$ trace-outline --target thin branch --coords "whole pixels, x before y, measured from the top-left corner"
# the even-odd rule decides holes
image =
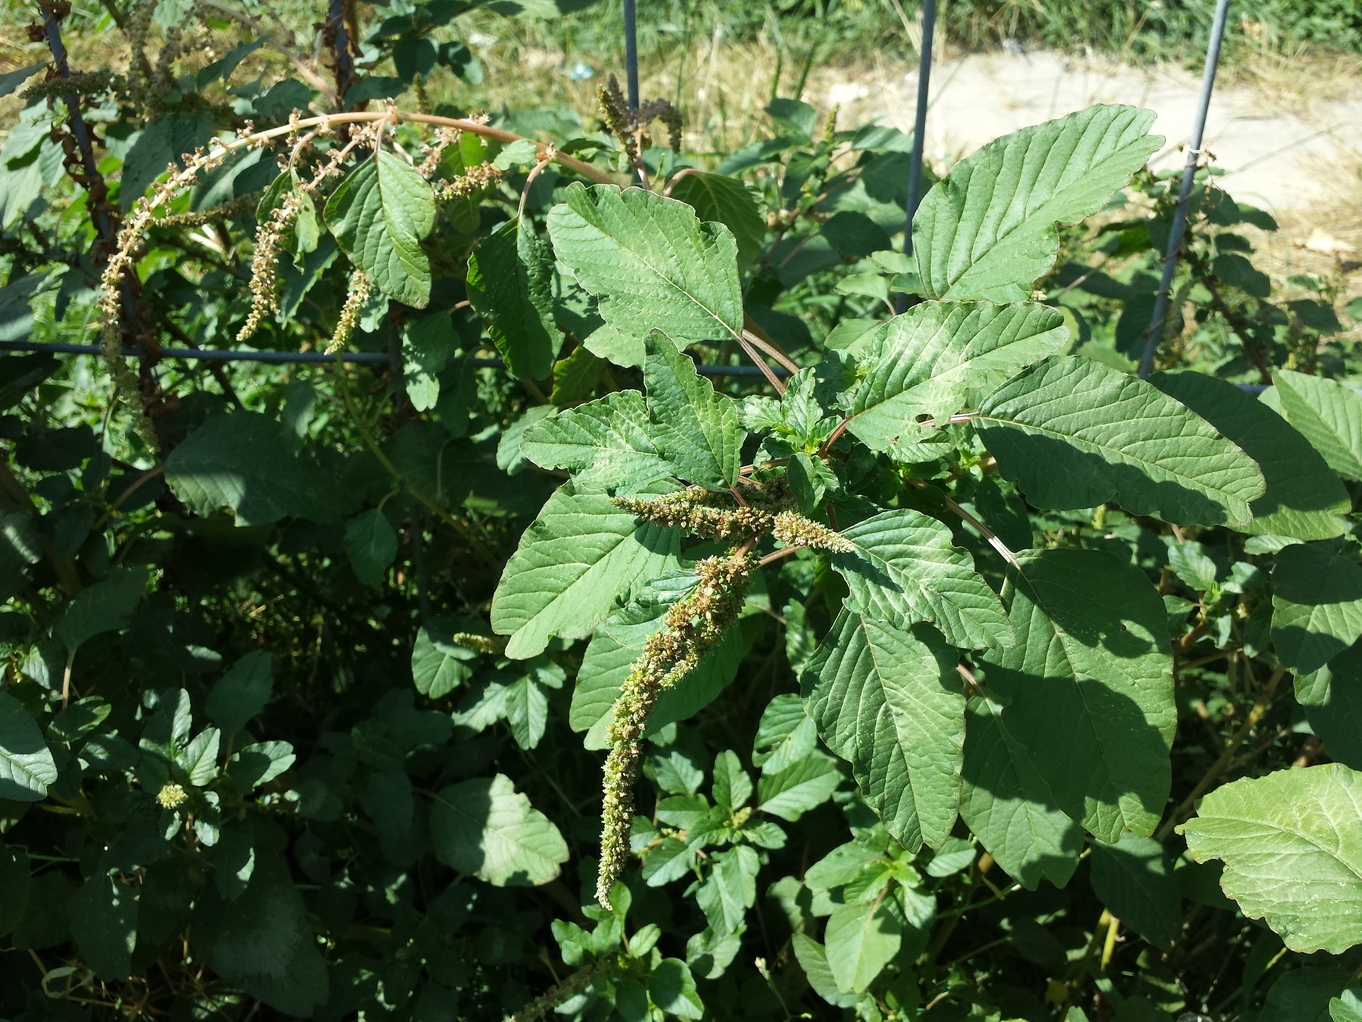
[[[749,358],[761,371],[768,381],[779,394],[783,395],[785,391],[784,385],[761,356],[752,346],[746,338],[745,331],[737,335],[737,341]]]
[[[744,329],[741,336],[754,346],[758,348],[776,360],[784,368],[792,374],[798,373],[802,368],[787,355],[772,343],[768,342],[750,330]]]
[[[942,498],[949,509],[978,532],[1009,564],[1019,569],[1019,562],[1015,554],[990,530],[976,517],[948,496],[942,494]],[[919,488],[927,488],[931,485],[924,480],[914,478],[908,480],[909,485]]]
[[[336,91],[312,66],[310,62],[296,56],[285,42],[277,39],[257,20],[246,14],[214,0],[201,0],[203,6],[209,8],[246,26],[285,56],[294,66],[296,70],[334,106],[339,107],[340,101]]]
[[[517,209],[517,218],[523,218],[530,188],[535,180],[540,174],[552,161],[551,157],[545,155],[528,174]]]

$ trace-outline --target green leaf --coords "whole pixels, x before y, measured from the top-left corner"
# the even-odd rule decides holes
[[[1154,373],[1149,382],[1208,421],[1218,432],[1241,448],[1262,469],[1267,491],[1250,505],[1254,520],[1243,530],[1253,534],[1273,534],[1304,540],[1328,539],[1343,533],[1342,517],[1351,507],[1346,490],[1323,458],[1302,435],[1265,404],[1226,381],[1200,373]]]
[[[344,536],[345,550],[352,568],[360,581],[376,589],[381,589],[385,580],[387,570],[392,564],[397,554],[398,540],[397,533],[380,507],[360,513],[347,523]]]
[[[563,338],[553,319],[552,283],[553,265],[547,243],[535,235],[532,224],[516,217],[483,238],[469,256],[467,282],[469,301],[487,323],[488,332],[514,377],[537,380],[549,377]]]
[[[23,849],[11,847],[0,841],[0,937],[9,934],[23,917],[28,903],[31,883],[30,865],[28,855]]]
[[[741,927],[746,910],[754,904],[756,893],[756,877],[761,865],[756,850],[747,845],[737,845],[712,857],[713,867],[708,877],[696,890],[696,900],[716,935],[725,935],[736,932]]]
[[[58,771],[53,756],[37,724],[20,702],[10,695],[0,690],[0,798],[21,802],[35,802],[47,797],[47,786],[57,783]]]
[[[1307,720],[1315,734],[1324,744],[1330,759],[1362,771],[1362,643],[1356,643],[1346,650],[1333,656],[1326,666],[1313,673],[1297,673],[1294,682],[1296,700],[1304,709]]]
[[[1347,479],[1362,480],[1362,396],[1343,382],[1286,370],[1276,370],[1273,375],[1275,395],[1282,414],[1311,444],[1335,472]]]
[[[676,470],[658,450],[642,395],[638,391],[624,390],[540,420],[526,430],[521,450],[524,456],[543,468],[568,470],[580,487],[606,489],[619,495],[632,495],[670,477]]]
[[[175,763],[187,776],[190,783],[197,788],[208,785],[219,773],[217,762],[221,740],[221,732],[216,728],[209,727],[200,732],[180,751],[175,756]]]
[[[195,950],[222,979],[241,985],[248,994],[287,1015],[306,1017],[327,998],[329,984],[326,964],[317,948],[301,895],[289,876],[287,866],[277,854],[258,856],[245,892],[230,900],[222,899],[214,889],[202,889],[196,901],[191,937]]]
[[[1057,805],[1101,840],[1116,841],[1124,828],[1144,837],[1152,832],[1162,815],[1171,785],[1170,751],[1177,718],[1166,613],[1160,595],[1141,570],[1105,551],[1060,548],[1019,554],[1020,571],[1012,571],[1006,599],[1018,642],[1011,650],[985,653],[985,684],[1004,708],[1001,720],[1050,789]]]
[[[1077,867],[1083,847],[1083,830],[1058,807],[1054,794],[1029,753],[1004,722],[1004,707],[991,697],[977,697],[969,701],[962,770],[961,817],[1002,869],[1029,890],[1035,890],[1043,878],[1057,887],[1064,887]]]
[[[852,1007],[859,1001],[859,995],[842,992],[838,986],[828,962],[826,947],[800,932],[795,932],[792,937],[792,943],[796,958],[804,972],[811,988],[824,1000],[837,1007]]]
[[[1362,636],[1362,571],[1351,549],[1340,539],[1290,545],[1277,553],[1272,574],[1273,591],[1272,640],[1276,653],[1283,664],[1300,672],[1312,672],[1322,667],[1336,654],[1349,647]]]
[[[575,405],[590,395],[601,379],[606,365],[606,360],[599,357],[584,346],[579,346],[568,356],[556,362],[553,368],[553,378],[550,401],[554,406],[565,407]]]
[[[40,62],[0,75],[0,97],[8,96],[16,90],[35,74],[44,69],[46,63]]]
[[[987,584],[974,570],[971,554],[954,546],[949,528],[941,522],[915,510],[906,508],[881,512],[844,530],[842,535],[857,546],[854,552],[833,554],[832,563],[851,589],[846,603],[850,610],[882,622],[905,626],[926,620],[936,625],[953,645],[972,648],[1010,645],[1013,639],[1002,604]]]
[[[476,778],[446,787],[436,795],[429,820],[437,858],[443,863],[463,873],[472,874],[496,886],[544,884],[557,877],[570,853],[557,827],[540,812],[532,808],[526,795],[515,792],[511,779],[499,773],[491,778]]]
[[[715,221],[729,228],[735,238],[738,261],[747,266],[756,260],[768,229],[761,207],[761,196],[740,179],[724,175],[691,170],[673,178],[668,187],[670,197],[691,205],[700,221]]]
[[[120,631],[128,627],[133,611],[145,596],[149,572],[145,567],[131,569],[121,568],[111,572],[104,580],[82,590],[72,599],[53,629],[54,634],[72,653],[87,640],[95,635],[111,631]]]
[[[656,576],[679,555],[679,531],[647,523],[639,525],[633,515],[620,511],[602,494],[576,492],[570,482],[556,490],[525,534],[506,566],[492,602],[491,625],[495,633],[510,636],[505,655],[522,660],[543,651],[552,636],[574,639],[586,636],[609,612],[617,596],[638,578]]]
[[[380,835],[386,839],[393,840],[400,838],[410,830],[414,813],[414,803],[410,778],[403,769],[397,767],[372,772],[361,796],[361,804],[364,810],[374,822]]]
[[[645,339],[655,328],[666,332],[682,348],[699,341],[737,337],[743,326],[743,310],[734,237],[721,223],[700,223],[690,205],[644,190],[602,185],[587,188],[576,182],[567,188],[565,202],[554,207],[547,216],[548,228],[558,259],[572,270],[582,287],[598,298],[600,315],[615,332],[631,338]]]
[[[332,477],[309,462],[294,455],[290,436],[276,420],[254,412],[240,411],[210,418],[173,449],[165,461],[165,478],[173,493],[199,515],[210,515],[226,507],[234,512],[239,525],[267,525],[289,515],[327,522],[350,503]]]
[[[1202,799],[1197,816],[1178,829],[1186,836],[1190,854],[1199,863],[1214,858],[1224,860],[1221,887],[1249,918],[1262,918],[1292,950],[1308,954],[1321,949],[1335,955],[1362,941],[1362,774],[1338,763],[1276,771],[1257,778],[1243,778],[1215,789]]]
[[[753,792],[753,785],[735,753],[730,750],[724,750],[718,754],[715,760],[713,794],[716,807],[720,809],[726,818],[731,818],[735,811],[746,805]]]
[[[528,665],[527,672],[507,686],[505,698],[506,718],[516,742],[522,749],[534,749],[545,734],[548,716],[548,689],[561,689],[565,676],[564,670],[555,663],[544,661]]]
[[[765,774],[780,772],[802,760],[816,749],[816,726],[806,712],[799,696],[792,693],[784,693],[774,697],[761,715],[753,745],[752,763]]]
[[[1066,509],[1087,508],[1114,501],[1133,515],[1153,515],[1178,524],[1247,526],[1251,520],[1250,503],[1265,493],[1264,477],[1252,459],[1193,412],[1149,384],[1098,362],[1074,356],[1048,359],[1018,375],[983,401],[975,424],[1004,477],[1016,483],[1032,504],[1043,508]]]
[[[42,556],[41,542],[34,520],[34,515],[28,511],[0,511],[0,600],[7,600],[16,594],[27,579],[27,567],[38,562]]]
[[[614,715],[614,708],[630,668],[642,655],[645,640],[661,628],[668,604],[651,600],[635,602],[615,613],[595,632],[582,659],[569,712],[569,725],[574,732],[586,731],[585,748],[603,749],[608,747],[606,733]],[[714,648],[703,655],[692,672],[661,693],[647,721],[645,735],[653,735],[670,724],[690,718],[720,694],[735,677],[745,650],[739,629],[729,629]]]
[[[757,785],[758,807],[761,811],[791,822],[797,821],[802,815],[829,800],[839,785],[842,776],[831,757],[815,751],[783,769],[762,774]]]
[[[682,479],[694,484],[721,490],[736,485],[746,433],[740,426],[736,404],[725,395],[717,393],[710,382],[700,377],[692,360],[681,352],[671,338],[655,330],[648,338],[644,373],[654,444]]]
[[[85,963],[104,981],[127,980],[131,974],[131,956],[136,942],[138,906],[133,889],[101,873],[89,879],[66,902],[66,912],[71,924],[71,931],[77,949]]]
[[[372,159],[366,159],[350,172],[330,196],[325,207],[325,221],[345,254],[387,295],[410,306],[424,308],[430,299],[431,277],[430,263],[420,244],[433,228],[436,208],[431,186],[416,170],[399,157],[379,147]]]
[[[1062,315],[1056,309],[1036,304],[1005,305],[925,302],[875,329],[861,340],[865,353],[858,357],[858,373],[864,374],[852,397],[849,431],[874,450],[889,450],[904,439],[917,439],[919,415],[941,422],[956,412],[974,395],[995,387],[1020,368],[1055,353],[1069,337]]]
[[[1127,832],[1115,843],[1094,842],[1092,846],[1092,883],[1094,892],[1111,913],[1152,944],[1165,949],[1171,948],[1181,935],[1183,919],[1178,881],[1173,876],[1169,855],[1160,842],[1148,837],[1139,837]]]
[[[922,284],[929,298],[960,300],[1022,301],[1029,297],[1032,282],[1050,272],[1059,248],[1056,224],[1073,224],[1098,211],[1162,143],[1162,138],[1148,134],[1155,113],[1127,106],[1096,105],[1067,116],[1012,133],[986,145],[959,163],[927,193],[913,219],[913,247]]]
[[[1328,1006],[1331,1022],[1362,1022],[1362,994],[1355,989],[1347,989],[1338,997],[1331,998]]]
[[[208,696],[205,707],[209,719],[220,727],[230,737],[240,731],[250,719],[263,711],[272,694],[272,662],[270,654],[263,652],[255,652],[242,655],[213,687]]]
[[[855,903],[841,906],[834,910],[828,921],[825,933],[826,957],[839,990],[857,993],[864,992],[899,950],[902,939],[902,920],[891,908],[890,899],[886,897],[869,903]]]
[[[921,624],[908,630],[844,611],[812,660],[803,681],[805,704],[828,748],[849,761],[862,794],[895,838],[910,850],[939,846],[951,832],[959,800],[959,777],[964,737],[964,699],[955,668],[959,656],[932,629]]]
[[[431,699],[440,699],[471,677],[473,668],[469,664],[478,657],[476,651],[457,644],[453,640],[455,625],[451,618],[434,618],[421,627],[414,644],[411,659],[412,675],[417,691]]]
[[[688,1019],[701,1019],[704,1015],[704,1005],[698,993],[693,976],[687,964],[679,959],[665,958],[653,969],[648,978],[647,994],[654,1005],[670,1015]]]
[[[449,314],[442,312],[408,322],[404,328],[402,338],[402,365],[405,389],[413,408],[418,411],[427,411],[437,406],[440,394],[439,375],[458,348],[458,341]]]
[[[1308,966],[1282,974],[1269,990],[1262,1010],[1254,1022],[1330,1022],[1331,1006],[1336,994],[1341,993],[1348,980],[1348,974],[1342,969],[1324,966]]]

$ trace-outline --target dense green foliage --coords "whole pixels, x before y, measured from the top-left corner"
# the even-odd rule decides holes
[[[30,71],[0,78],[25,104],[0,153],[0,340],[103,344],[102,354],[0,356],[0,651],[0,1015],[14,1022],[112,1018],[767,1019],[1357,1022],[1362,998],[1362,569],[1351,508],[1362,480],[1362,408],[1339,274],[1275,284],[1252,263],[1254,234],[1277,226],[1201,177],[1155,375],[1136,378],[1174,196],[1143,164],[1158,145],[1147,111],[1104,105],[994,141],[932,184],[901,252],[909,139],[891,128],[840,127],[794,99],[771,103],[766,138],[702,164],[674,148],[678,113],[659,101],[632,113],[604,88],[599,123],[575,138],[529,139],[534,110],[492,121],[428,102],[421,76],[442,65],[476,87],[479,68],[457,36],[461,3],[392,6],[319,34],[327,65],[280,56],[218,8],[166,2],[119,14],[127,65],[48,85]],[[202,361],[162,353],[186,347],[336,355],[294,364]],[[88,174],[80,134],[92,126],[103,143]]]

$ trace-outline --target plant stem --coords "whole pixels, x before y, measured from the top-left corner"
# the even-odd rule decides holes
[[[1221,755],[1182,802],[1166,820],[1155,835],[1156,840],[1164,841],[1171,835],[1178,824],[1191,810],[1195,802],[1211,788],[1225,770],[1231,765],[1235,753],[1252,729],[1262,718],[1279,684],[1286,672],[1286,667],[1279,665],[1273,673],[1244,721],[1230,739]]]

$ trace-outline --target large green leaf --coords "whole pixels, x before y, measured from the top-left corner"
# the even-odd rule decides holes
[[[1182,925],[1181,895],[1171,867],[1171,856],[1160,842],[1148,837],[1138,837],[1127,831],[1114,843],[1094,842],[1092,846],[1092,888],[1105,907],[1125,925],[1158,947],[1170,948],[1181,935]]]
[[[0,798],[23,802],[39,801],[47,796],[47,786],[57,783],[58,771],[53,757],[37,724],[21,703],[12,696],[0,690]]]
[[[349,173],[327,200],[324,219],[342,249],[382,292],[410,306],[423,307],[429,302],[431,283],[430,263],[420,244],[433,228],[436,208],[431,185],[404,160],[380,147],[374,154]]]
[[[1335,955],[1362,941],[1362,775],[1339,763],[1276,771],[1257,778],[1244,778],[1218,788],[1202,799],[1197,816],[1180,828],[1196,861],[1224,860],[1221,886],[1249,918],[1263,918],[1291,950],[1308,954],[1321,949]]]
[[[1053,793],[1024,746],[1012,735],[1003,719],[1003,707],[990,697],[977,697],[969,701],[962,770],[961,817],[1003,870],[1029,890],[1035,890],[1043,878],[1063,888],[1077,867],[1083,844],[1082,829],[1057,806]]]
[[[1154,112],[1126,106],[1098,105],[997,139],[961,161],[925,196],[913,220],[914,255],[927,297],[957,300],[1020,301],[1029,297],[1032,283],[1050,271],[1058,250],[1057,224],[1073,224],[1099,210],[1162,143],[1162,138],[1147,133],[1155,118]]]
[[[565,202],[552,208],[547,225],[557,257],[574,272],[580,285],[598,298],[600,315],[618,334],[643,340],[655,329],[663,330],[682,347],[699,341],[737,337],[744,322],[734,238],[727,228],[717,223],[700,223],[690,205],[645,190],[571,184],[565,194]]]
[[[327,999],[329,985],[327,966],[317,947],[304,902],[283,861],[277,854],[259,855],[244,892],[232,900],[224,900],[210,889],[197,897],[191,936],[195,949],[222,978],[241,985],[250,994],[284,1014],[308,1018],[315,1007]]]
[[[852,397],[850,432],[876,451],[890,449],[903,438],[914,438],[919,415],[941,421],[960,410],[970,396],[987,391],[1024,366],[1055,353],[1069,335],[1059,311],[1039,304],[940,303],[927,301],[879,326],[861,341],[866,350],[858,359],[858,371],[864,374]]]
[[[462,873],[472,874],[496,886],[544,884],[557,877],[569,851],[556,825],[531,805],[526,795],[515,792],[511,779],[499,773],[492,778],[476,778],[446,787],[435,796],[429,821],[437,859]]]
[[[1335,994],[1342,993],[1349,977],[1345,970],[1330,966],[1320,965],[1295,969],[1280,975],[1269,989],[1262,1011],[1255,1017],[1254,1022],[1332,1022],[1331,1004]]]
[[[82,958],[102,980],[127,980],[131,973],[131,957],[136,942],[138,903],[133,889],[107,875],[97,874],[89,879],[67,900],[66,911],[71,923],[73,937]]]
[[[1004,706],[1002,721],[1051,790],[1057,805],[1101,839],[1115,842],[1124,828],[1144,837],[1152,832],[1162,814],[1171,784],[1170,751],[1177,718],[1166,613],[1160,595],[1140,569],[1103,551],[1062,548],[1020,553],[1020,570],[1009,573],[1009,615],[1018,637],[1011,650],[986,652],[985,683]]]
[[[1113,500],[1132,514],[1151,515],[1179,524],[1247,526],[1251,520],[1250,502],[1264,494],[1265,480],[1253,460],[1196,414],[1149,384],[1099,362],[1075,356],[1049,359],[1019,374],[984,400],[975,424],[1004,477],[1017,483],[1031,503],[1042,508],[1069,509],[1093,507]]]
[[[834,910],[827,923],[825,937],[827,962],[838,988],[844,992],[863,992],[898,952],[902,939],[902,920],[887,897],[866,903],[854,903],[840,906]]]
[[[693,170],[674,177],[669,186],[670,197],[691,205],[700,221],[715,221],[729,228],[735,238],[738,260],[746,265],[754,262],[767,233],[766,221],[762,212],[760,195],[739,178]]]
[[[957,814],[964,729],[964,698],[956,671],[957,655],[931,628],[921,624],[910,630],[844,611],[810,663],[803,680],[806,707],[828,747],[851,763],[860,791],[894,837],[912,851],[925,844],[936,848],[949,836]]]
[[[1362,641],[1332,657],[1327,665],[1312,673],[1297,673],[1294,685],[1297,702],[1303,707],[1311,728],[1324,744],[1330,759],[1362,771]]]
[[[387,571],[395,559],[398,549],[398,535],[381,508],[375,508],[358,514],[347,523],[344,536],[345,550],[351,566],[360,581],[377,589],[382,589]]]
[[[829,965],[825,946],[813,940],[801,932],[796,931],[792,937],[792,945],[797,960],[814,992],[830,1004],[839,1007],[853,1007],[860,997],[855,994],[845,993],[840,990]]]
[[[1009,645],[1014,640],[1001,601],[974,569],[971,554],[954,546],[948,526],[913,509],[898,509],[879,513],[846,529],[841,535],[855,543],[855,552],[833,554],[832,563],[849,584],[848,608],[869,618],[902,626],[921,621],[932,621],[953,645],[972,648]]]
[[[217,724],[228,737],[235,735],[247,722],[265,708],[273,692],[272,661],[270,654],[263,652],[250,652],[238,659],[209,692],[205,707],[210,720]]]
[[[545,241],[536,236],[529,222],[515,217],[480,241],[469,257],[467,279],[468,300],[487,323],[488,332],[513,376],[542,380],[549,376],[563,339],[553,319],[552,256]]]
[[[638,522],[634,516],[615,507],[604,494],[576,491],[570,482],[557,489],[522,537],[517,550],[508,561],[491,604],[491,624],[495,633],[511,636],[505,654],[514,658],[527,658],[543,651],[551,637],[574,639],[586,636],[609,612],[617,596],[641,576],[654,576],[679,555],[679,530]]]
[[[1362,480],[1362,395],[1340,381],[1279,369],[1273,375],[1276,401],[1283,415],[1314,447],[1334,471],[1347,479]]]
[[[591,750],[608,748],[606,733],[614,715],[613,711],[630,668],[641,656],[646,638],[660,629],[667,604],[650,601],[633,603],[614,614],[595,633],[584,654],[573,695],[568,722],[573,731],[586,731],[585,747]],[[714,649],[703,655],[694,670],[672,687],[663,691],[648,719],[645,734],[651,734],[676,721],[688,719],[714,699],[734,679],[745,649],[739,629],[729,629]]]
[[[732,399],[715,391],[711,383],[699,376],[693,361],[679,350],[668,336],[656,331],[649,336],[644,370],[648,411],[655,445],[680,477],[691,483],[721,489],[733,486],[737,481],[746,434],[739,424],[737,408]]]
[[[1243,530],[1255,534],[1274,534],[1305,540],[1327,539],[1343,533],[1342,518],[1350,509],[1350,497],[1333,471],[1311,444],[1268,406],[1232,384],[1199,372],[1155,373],[1149,382],[1208,421],[1220,434],[1233,442],[1257,463],[1264,476],[1267,492],[1250,504],[1254,520]]]
[[[544,468],[569,470],[578,486],[607,489],[618,494],[633,494],[671,476],[676,471],[656,447],[642,394],[634,390],[624,390],[540,420],[526,430],[521,449],[524,456]]]
[[[265,525],[291,515],[326,522],[351,503],[332,478],[310,462],[294,455],[290,437],[276,420],[254,412],[240,411],[210,418],[173,449],[164,464],[165,478],[173,493],[199,515],[210,515],[224,508],[233,510],[240,525]]]
[[[80,591],[67,605],[62,616],[53,627],[53,633],[71,653],[84,642],[95,635],[111,631],[120,631],[128,627],[134,610],[144,597],[150,572],[144,567],[115,569],[103,580]]]
[[[1305,544],[1294,544],[1278,551],[1272,573],[1273,591],[1272,638],[1274,648],[1282,663],[1301,672],[1312,672],[1322,667],[1336,654],[1349,647],[1362,636],[1362,570],[1353,553],[1342,540],[1324,540]]]

